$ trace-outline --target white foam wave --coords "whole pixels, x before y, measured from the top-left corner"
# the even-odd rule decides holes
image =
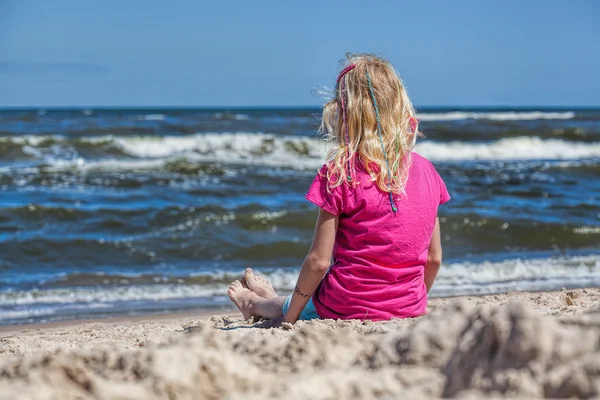
[[[594,255],[569,257],[534,259],[525,260],[521,259],[511,259],[499,262],[490,262],[472,263],[468,262],[448,264],[443,265],[430,294],[437,297],[475,294],[498,293],[519,290],[539,291],[544,290],[556,290],[562,287],[595,287],[600,286],[600,256]],[[298,273],[287,270],[276,270],[265,275],[277,289],[290,291],[294,288]]]
[[[40,307],[38,308],[27,309],[11,310],[0,310],[0,324],[4,321],[16,320],[37,318],[42,317],[48,316],[56,314],[60,310],[56,307]]]
[[[161,121],[165,119],[167,115],[163,114],[145,114],[137,117],[138,120],[153,121]]]
[[[286,137],[257,133],[233,133],[231,134],[200,134],[182,137],[146,138],[115,138],[115,142],[123,151],[132,156],[143,158],[161,158],[179,155],[193,155],[193,159],[200,161],[211,161],[229,163],[257,164],[304,168],[316,168],[324,161],[327,149],[327,145],[317,139],[304,137]],[[544,140],[537,137],[518,137],[503,139],[489,143],[443,142],[426,141],[418,144],[415,151],[433,161],[500,160],[567,160],[596,157],[600,157],[600,143],[582,143],[553,139]]]
[[[587,235],[596,234],[600,234],[600,226],[583,226],[581,227],[575,228],[574,227],[573,232],[577,234]]]
[[[499,262],[463,263],[444,265],[441,269],[435,284],[431,293],[438,296],[450,296],[468,294],[476,294],[495,293],[518,290],[555,290],[564,287],[595,287],[600,286],[600,256],[594,255],[581,256],[522,260],[524,259],[513,259]]]
[[[454,121],[472,119],[482,119],[500,121],[538,120],[557,119],[563,120],[575,118],[575,112],[570,111],[566,112],[550,112],[530,111],[514,112],[516,111],[506,112],[469,112],[453,111],[455,112],[437,113],[418,113],[417,118],[423,121]]]
[[[243,164],[251,164],[297,168],[301,169],[310,168],[315,168],[322,164],[326,153],[326,145],[317,139],[305,137],[282,137],[269,134],[257,133],[225,133],[223,134],[199,134],[181,137],[176,136],[157,138],[142,137],[134,138],[115,138],[113,142],[129,155],[140,158],[164,158],[180,156],[184,156],[193,161],[206,162],[217,162]]]
[[[595,255],[534,259],[512,259],[498,262],[464,263],[443,264],[431,294],[436,297],[447,296],[498,293],[519,290],[539,291],[544,290],[555,290],[564,287],[600,287],[600,255]],[[42,307],[49,310],[57,310],[65,306],[87,309],[96,308],[110,308],[111,304],[124,302],[186,300],[192,301],[201,298],[223,297],[228,285],[215,283],[199,285],[167,284],[109,287],[76,288],[70,289],[53,289],[34,291],[10,291],[0,292],[0,321],[16,316],[9,313],[21,312],[25,308],[36,311]],[[277,269],[259,273],[271,281],[278,292],[288,294],[293,290],[298,274],[298,269]],[[223,274],[215,274],[216,278]]]
[[[142,136],[138,137],[100,136],[83,138],[78,140],[98,145],[115,147],[132,158],[126,159],[107,158],[92,160],[81,158],[69,143],[70,139],[59,136],[26,136],[9,139],[22,145],[24,152],[47,163],[46,170],[78,169],[83,171],[92,170],[114,170],[121,171],[154,169],[163,167],[166,163],[182,159],[192,162],[270,166],[303,170],[314,170],[322,165],[330,145],[316,138],[306,137],[279,136],[271,134],[238,132],[234,133],[207,133],[184,136],[166,136],[162,137]],[[480,160],[484,161],[571,160],[599,159],[600,155],[600,142],[590,143],[571,142],[560,139],[542,139],[538,137],[514,137],[491,142],[479,143],[455,141],[451,142],[424,141],[417,144],[415,151],[434,162]]]
[[[49,141],[53,141],[57,142],[66,141],[66,137],[58,135],[23,135],[21,136],[8,136],[0,137],[0,143],[10,143],[26,145],[35,146],[40,146],[44,142]]]
[[[558,139],[552,139],[544,140],[538,137],[518,137],[502,139],[494,142],[484,143],[449,142],[445,143],[428,141],[419,143],[416,148],[417,152],[432,161],[457,161],[480,160],[571,160],[587,158],[600,157],[600,143],[586,143],[570,142]]]
[[[237,113],[232,115],[227,113],[219,113],[221,112],[213,114],[214,119],[227,119],[244,120],[248,120],[250,119],[249,115]]]
[[[124,301],[151,301],[206,297],[225,294],[227,285],[188,285],[166,284],[164,285],[151,285],[127,286],[107,288],[96,287],[90,288],[56,289],[33,291],[14,291],[0,292],[0,306],[17,306],[43,304],[51,304],[55,305],[77,303],[95,304],[100,303],[106,304]]]
[[[123,172],[134,171],[153,170],[162,168],[166,161],[159,159],[140,159],[124,160],[110,159],[95,161],[87,161],[82,158],[74,160],[55,160],[48,166],[44,167],[44,171],[49,172],[55,172],[74,169],[84,172],[101,171],[112,171]]]

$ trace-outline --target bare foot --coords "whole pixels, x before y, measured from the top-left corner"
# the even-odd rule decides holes
[[[243,287],[247,289],[249,289],[248,285],[246,281],[245,275],[243,275],[239,280]]]
[[[249,289],[260,297],[268,299],[279,297],[275,291],[272,285],[269,281],[262,277],[258,276],[254,274],[251,268],[246,268],[244,276],[242,279],[243,281],[242,285],[245,283]]]
[[[252,315],[252,301],[258,298],[257,294],[244,287],[240,281],[236,280],[237,281],[232,282],[229,288],[228,293],[229,297],[240,310],[245,320],[251,319]]]

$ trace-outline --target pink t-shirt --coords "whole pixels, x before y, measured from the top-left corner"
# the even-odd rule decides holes
[[[407,195],[395,196],[397,213],[392,212],[388,194],[379,190],[368,174],[358,163],[353,178],[361,183],[354,187],[344,184],[328,192],[325,164],[315,178],[306,196],[308,200],[325,210],[340,217],[333,252],[334,262],[313,296],[313,301],[317,312],[321,318],[383,320],[418,316],[426,313],[427,295],[424,279],[424,268],[439,206],[450,199],[446,186],[432,164],[420,155],[412,152],[412,162],[405,190]]]

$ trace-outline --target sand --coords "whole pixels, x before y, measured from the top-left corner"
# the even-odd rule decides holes
[[[419,318],[384,322],[316,320],[277,329],[262,329],[243,321],[239,315],[204,317],[186,315],[168,318],[81,323],[47,327],[9,327],[0,331],[0,399],[260,399],[271,398],[306,399],[486,397],[535,398],[600,398],[600,288],[544,293],[519,293],[431,300],[428,315]]]

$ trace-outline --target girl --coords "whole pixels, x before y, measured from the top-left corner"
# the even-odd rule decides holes
[[[347,64],[336,79],[335,98],[324,106],[320,131],[336,144],[309,188],[306,199],[320,207],[312,246],[302,266],[294,293],[286,298],[278,296],[267,281],[254,275],[249,268],[242,279],[231,284],[228,294],[247,320],[251,316],[271,319],[284,316],[284,322],[294,323],[299,319],[325,318],[382,320],[419,316],[425,313],[428,293],[439,270],[442,254],[437,213],[439,206],[450,199],[444,183],[430,162],[412,151],[419,133],[414,109],[402,82],[389,62],[372,55],[347,55]]]

